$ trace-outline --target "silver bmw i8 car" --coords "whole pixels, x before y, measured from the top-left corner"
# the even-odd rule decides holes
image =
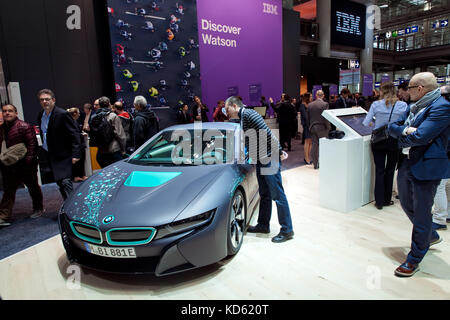
[[[243,242],[244,233],[252,215],[259,202],[258,185],[255,166],[246,161],[239,123],[203,123],[172,126],[161,131],[149,140],[128,158],[113,164],[97,172],[75,189],[62,206],[59,215],[59,224],[63,243],[69,260],[89,268],[108,272],[131,273],[153,273],[160,276],[179,272],[212,264],[238,252]]]

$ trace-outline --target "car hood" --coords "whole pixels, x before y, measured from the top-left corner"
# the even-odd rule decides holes
[[[165,167],[157,166],[153,167],[135,165],[122,161],[106,168],[88,179],[77,188],[66,201],[63,208],[64,212],[69,219],[96,226],[103,230],[119,227],[136,227],[159,226],[172,222],[202,191],[223,169],[223,165],[199,166],[181,166]],[[109,216],[113,217],[105,220]]]

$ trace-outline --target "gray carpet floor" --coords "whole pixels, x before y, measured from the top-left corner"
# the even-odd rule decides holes
[[[0,227],[0,260],[41,242],[60,233],[57,220],[58,212],[63,202],[60,192],[56,184],[54,183],[42,186],[42,190],[44,198],[44,205],[46,212],[42,217],[35,219],[29,217],[32,213],[32,202],[27,190],[23,188],[17,190],[15,205],[13,209],[12,222],[11,226],[5,227]],[[287,160],[282,162],[282,170],[288,170],[303,165],[304,154],[303,147],[300,140],[292,139],[292,150],[288,152],[289,156]],[[0,191],[0,197],[4,194]],[[75,188],[79,184],[74,184]]]

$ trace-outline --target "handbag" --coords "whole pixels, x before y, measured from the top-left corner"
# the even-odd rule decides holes
[[[16,163],[25,157],[26,153],[27,153],[27,149],[24,143],[19,143],[8,148],[6,148],[6,144],[3,140],[2,147],[2,151],[0,155],[0,161],[6,166],[10,166]]]
[[[392,107],[389,118],[388,123],[388,124],[373,130],[372,133],[371,138],[371,142],[372,144],[380,142],[386,140],[390,137],[389,132],[389,125],[392,115],[393,111],[395,107],[395,103]]]

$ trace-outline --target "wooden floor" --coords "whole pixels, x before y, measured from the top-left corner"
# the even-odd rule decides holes
[[[370,204],[350,213],[345,214],[322,208],[319,204],[319,173],[310,166],[305,166],[283,172],[284,185],[290,203],[295,233],[295,239],[282,244],[274,244],[269,239],[280,231],[275,213],[272,219],[270,236],[247,234],[240,252],[236,257],[201,269],[162,278],[151,276],[127,276],[96,273],[87,273],[82,269],[77,279],[77,266],[69,266],[59,235],[26,250],[0,261],[0,296],[4,299],[187,299],[191,300],[216,299],[421,299],[450,299],[450,231],[440,232],[445,241],[431,248],[421,265],[421,270],[411,278],[399,278],[394,276],[394,270],[405,258],[409,250],[412,226],[396,200],[395,205],[379,211]]]

